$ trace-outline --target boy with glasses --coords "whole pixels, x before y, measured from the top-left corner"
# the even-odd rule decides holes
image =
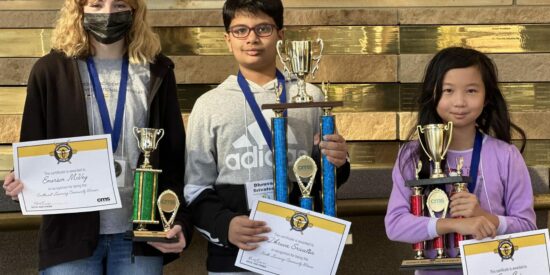
[[[207,266],[209,274],[244,272],[234,265],[238,249],[253,250],[267,238],[259,234],[271,231],[266,222],[249,220],[248,215],[252,202],[245,190],[247,185],[273,186],[273,175],[272,152],[263,134],[261,120],[265,121],[268,127],[274,114],[272,110],[260,110],[259,105],[276,102],[275,90],[280,86],[287,93],[286,98],[290,98],[298,92],[296,83],[285,79],[283,75],[276,67],[276,43],[283,38],[283,7],[280,0],[227,0],[223,9],[223,18],[226,31],[225,39],[239,66],[238,76],[231,75],[222,84],[200,97],[195,104],[189,120],[186,154],[185,197],[192,210],[195,227],[209,240]],[[320,155],[319,148],[338,169],[337,183],[341,184],[348,178],[350,168],[347,158],[347,147],[344,138],[338,134],[325,136],[319,144],[318,138],[320,110],[316,108],[288,109],[288,162],[291,166],[300,155],[309,155],[318,161]],[[315,101],[322,101],[322,92],[312,84],[305,87]],[[296,203],[301,192],[294,182],[291,188],[290,201]],[[320,183],[316,183],[312,193],[318,200]],[[318,201],[315,209],[320,209]]]

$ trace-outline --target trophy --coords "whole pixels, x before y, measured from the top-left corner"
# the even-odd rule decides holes
[[[138,147],[144,154],[144,163],[135,171],[134,182],[133,207],[133,223],[137,224],[137,228],[132,232],[134,241],[152,241],[173,242],[177,239],[167,239],[165,231],[151,231],[147,229],[146,225],[151,224],[159,224],[159,221],[155,219],[156,206],[157,202],[158,176],[162,171],[152,167],[149,160],[151,154],[157,147],[164,134],[164,129],[142,128],[133,127],[134,135],[137,141]],[[166,206],[162,205],[163,209]]]
[[[419,141],[422,150],[426,155],[431,163],[430,177],[426,179],[420,179],[419,174],[423,165],[419,161],[416,167],[416,179],[407,181],[405,184],[410,187],[412,192],[410,202],[411,214],[418,216],[423,216],[428,215],[433,218],[441,219],[446,218],[449,206],[449,197],[445,190],[447,184],[453,184],[453,192],[459,190],[463,190],[465,182],[469,182],[469,178],[463,176],[459,173],[448,176],[444,174],[441,168],[441,161],[445,159],[446,154],[452,140],[453,125],[451,121],[446,124],[431,124],[423,126],[417,126]],[[436,251],[436,255],[434,259],[429,259],[425,258],[425,244],[431,241],[421,242],[413,244],[413,249],[415,254],[413,260],[403,260],[401,269],[461,269],[461,261],[459,257],[449,258],[445,252],[446,247],[445,236],[439,236],[431,240],[432,248]],[[462,170],[462,162],[458,162],[457,166],[457,170]]]
[[[294,164],[293,169],[299,187],[303,197],[300,198],[300,207],[309,210],[313,210],[313,198],[310,196],[315,177],[317,170],[317,166],[314,160],[310,157],[305,155],[298,158]],[[302,178],[308,181],[306,185],[302,182]]]
[[[164,233],[170,230],[174,222],[177,212],[179,208],[180,204],[177,194],[171,190],[166,190],[159,195],[157,202],[157,204],[163,227]],[[171,215],[169,219],[166,219],[165,213],[170,213]]]
[[[453,184],[453,189],[451,195],[451,196],[456,193],[463,192],[468,192],[468,183],[466,182],[458,182]],[[454,235],[454,247],[458,258],[460,255],[460,249],[459,245],[460,241],[467,239],[466,236],[463,235],[459,233],[455,232]],[[461,177],[462,173],[462,169],[464,160],[463,157],[459,157],[456,161],[457,162],[456,175]],[[464,218],[462,217],[456,217],[459,218]]]
[[[431,174],[431,178],[441,178],[445,176],[441,168],[441,161],[445,156],[451,141],[452,133],[452,122],[450,122],[446,125],[442,124],[430,124],[423,127],[419,125],[417,127],[419,136],[424,133],[425,141],[427,145],[426,147],[420,138],[420,144],[422,148],[428,157],[430,161],[433,161],[434,166]],[[428,147],[429,151],[425,149]]]
[[[324,46],[322,39],[318,38],[315,42],[320,46],[319,55],[313,57],[313,52],[312,41],[307,40],[297,41],[287,41],[286,43],[281,40],[278,41],[276,47],[278,55],[284,67],[285,72],[288,74],[293,73],[298,79],[298,94],[292,98],[292,102],[301,103],[312,102],[313,98],[307,94],[305,79],[309,73],[314,77],[316,71],[318,70]]]
[[[282,92],[280,85],[276,88],[276,104],[262,104],[261,109],[272,109],[276,115],[272,119],[272,133],[274,181],[274,196],[277,201],[288,203],[289,183],[288,184],[287,133],[288,118],[284,114],[285,110],[296,108],[320,108],[324,111],[320,118],[322,135],[334,134],[335,127],[334,117],[331,113],[332,108],[343,106],[343,102],[328,101],[328,93],[329,87],[323,84],[323,91],[325,95],[325,101],[317,102],[312,102],[313,97],[306,93],[306,84],[305,79],[308,74],[313,75],[318,69],[323,49],[323,42],[320,38],[314,42],[319,45],[319,55],[313,56],[313,41],[277,41],[277,52],[287,74],[294,74],[298,79],[298,91],[296,96],[292,97],[292,103],[279,102],[279,97]],[[302,193],[300,203],[304,208],[313,209],[313,199],[311,191],[317,169],[315,162],[311,158],[307,160],[299,158],[293,166],[297,181]],[[321,210],[325,215],[336,216],[336,199],[335,167],[327,160],[326,156],[322,156],[321,165],[321,179],[322,183],[321,194],[323,205]],[[305,163],[310,167],[308,173],[295,170]],[[306,185],[302,182],[304,178],[308,180]]]

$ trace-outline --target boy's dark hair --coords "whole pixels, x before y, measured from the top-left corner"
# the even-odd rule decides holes
[[[279,30],[283,28],[283,14],[284,10],[283,5],[281,0],[227,0],[223,7],[223,19],[226,32],[229,31],[229,27],[237,12],[243,12],[253,14],[263,13],[269,16],[274,20],[276,25]]]
[[[417,102],[418,106],[418,114],[417,125],[423,125],[443,122],[436,109],[442,94],[442,82],[447,72],[453,69],[475,66],[479,69],[485,89],[485,105],[481,114],[476,120],[476,124],[481,131],[492,135],[499,139],[511,144],[511,130],[513,129],[520,134],[522,141],[521,152],[524,148],[526,139],[524,131],[519,127],[511,122],[507,104],[498,85],[497,68],[490,58],[477,50],[459,47],[451,47],[442,50],[435,55],[430,62],[427,67],[419,97]],[[419,150],[419,154],[423,163],[427,163],[427,158],[423,160],[424,153]],[[410,137],[415,132],[412,128]],[[425,169],[422,169],[423,176]]]

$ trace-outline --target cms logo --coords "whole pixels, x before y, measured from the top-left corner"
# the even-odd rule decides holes
[[[110,201],[110,197],[105,197],[103,198],[99,198],[98,197],[97,202],[108,202]]]

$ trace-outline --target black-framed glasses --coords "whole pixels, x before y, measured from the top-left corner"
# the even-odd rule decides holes
[[[272,35],[274,29],[276,29],[276,26],[271,24],[260,24],[253,27],[249,27],[245,25],[237,25],[229,28],[229,33],[231,33],[235,38],[242,39],[247,38],[250,33],[253,30],[258,37],[268,37]]]

